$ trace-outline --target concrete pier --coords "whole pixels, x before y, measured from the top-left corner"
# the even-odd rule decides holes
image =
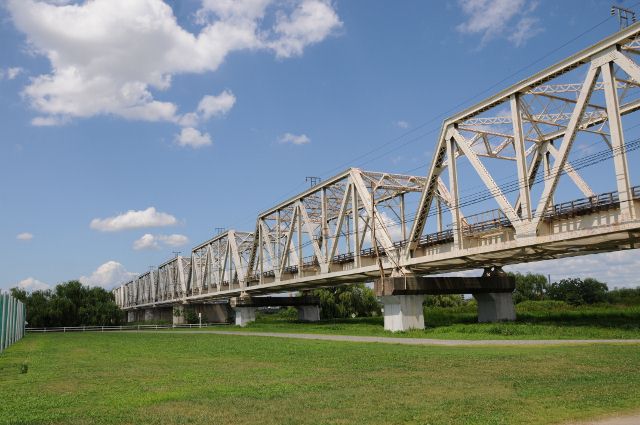
[[[384,323],[384,329],[392,332],[405,331],[412,329],[424,329],[425,327],[423,307],[424,295],[392,295],[390,296],[381,296],[380,299],[383,305]]]
[[[247,324],[256,320],[256,313],[257,307],[235,307],[235,325],[243,327],[247,325]]]
[[[478,321],[482,323],[487,322],[512,321],[516,320],[516,314],[513,300],[512,293],[482,293],[473,295],[478,304]]]
[[[304,305],[298,306],[296,308],[298,312],[298,320],[308,322],[316,322],[320,320],[320,309],[318,305]]]
[[[182,305],[175,305],[174,307],[173,305],[172,316],[172,323],[175,325],[179,325],[184,324],[186,323],[184,306]]]

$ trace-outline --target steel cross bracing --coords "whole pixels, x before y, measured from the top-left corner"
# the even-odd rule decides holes
[[[627,128],[639,123],[633,113],[640,109],[639,23],[633,25],[446,120],[436,143],[434,156],[426,177],[371,172],[352,168],[258,215],[253,233],[229,230],[194,248],[190,258],[178,256],[114,290],[117,302],[123,308],[223,299],[243,294],[258,294],[368,281],[381,275],[427,274],[634,248],[640,235],[640,188],[632,184],[627,156],[640,146],[639,140],[625,140],[623,122]],[[582,170],[597,163],[604,167],[596,180]],[[615,191],[597,194],[593,188],[609,175],[606,187]]]

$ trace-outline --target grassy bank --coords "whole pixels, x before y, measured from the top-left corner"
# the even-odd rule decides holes
[[[394,334],[383,330],[383,317],[329,320],[316,323],[300,323],[293,319],[275,315],[261,315],[256,322],[252,323],[246,328],[236,328],[249,331],[319,333],[357,335],[436,338],[450,339],[640,339],[640,307],[607,305],[591,306],[572,306],[559,302],[526,302],[516,305],[517,318],[516,322],[483,324],[477,323],[476,307],[472,305],[445,308],[439,307],[425,308],[425,317],[426,329]]]
[[[551,424],[640,409],[640,350],[638,346],[482,347],[468,348],[404,346],[188,334],[86,334],[31,334],[0,356],[0,424],[187,424],[234,423],[238,424],[407,423],[452,424]],[[27,361],[28,373],[20,374],[21,363]]]

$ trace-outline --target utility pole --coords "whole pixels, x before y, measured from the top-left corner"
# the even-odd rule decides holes
[[[612,5],[611,10],[611,16],[617,15],[619,22],[619,29],[621,30],[636,22],[635,12],[629,9],[614,5]]]

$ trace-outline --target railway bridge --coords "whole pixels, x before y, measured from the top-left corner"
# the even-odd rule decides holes
[[[385,329],[396,330],[425,327],[422,309],[424,293],[472,293],[478,300],[480,320],[512,320],[515,316],[511,293],[514,285],[501,272],[504,265],[636,248],[640,234],[640,186],[633,184],[631,172],[638,172],[640,140],[624,136],[640,125],[636,112],[640,107],[640,23],[630,26],[601,41],[445,120],[434,146],[434,154],[425,176],[410,175],[349,169],[259,214],[253,231],[228,230],[193,248],[190,256],[178,256],[114,289],[116,301],[132,320],[172,317],[178,321],[184,305],[191,305],[209,317],[226,317],[234,307],[238,325],[253,320],[256,306],[283,304],[297,306],[302,320],[318,320],[317,304],[305,292],[315,288],[374,281],[376,292],[384,306]],[[471,269],[485,269],[477,278],[439,278],[432,275]],[[288,299],[267,295],[301,291],[304,296]]]

